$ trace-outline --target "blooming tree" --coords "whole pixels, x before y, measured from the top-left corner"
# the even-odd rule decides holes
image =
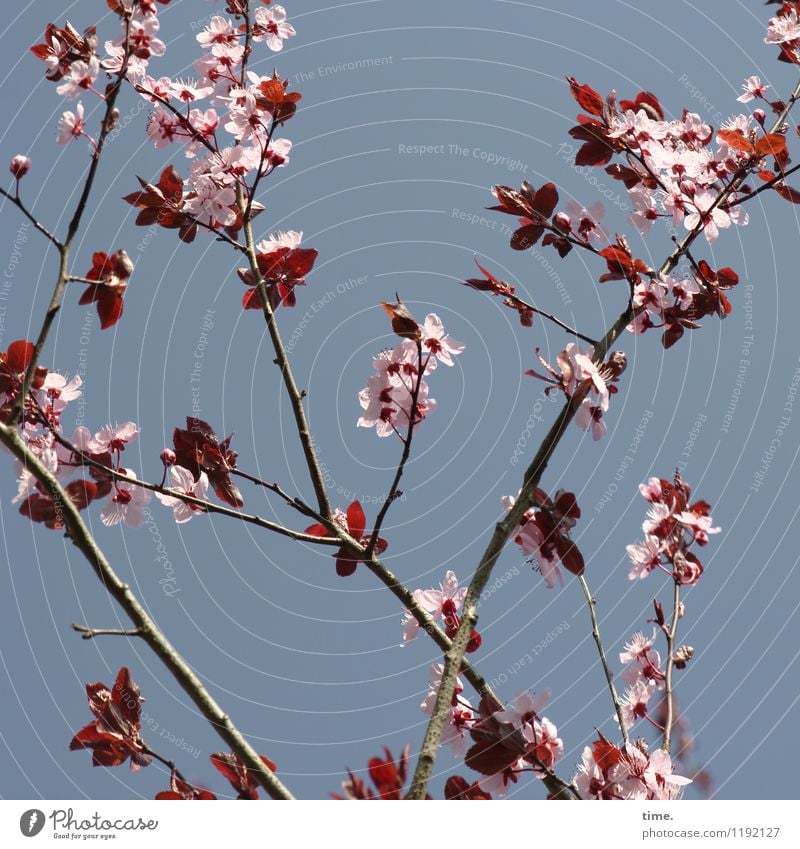
[[[572,491],[545,492],[541,480],[571,422],[600,442],[615,411],[614,396],[624,391],[626,334],[659,336],[666,350],[710,318],[730,315],[739,275],[730,267],[714,268],[700,253],[728,230],[748,224],[747,202],[768,190],[795,204],[800,193],[785,181],[795,170],[788,153],[789,113],[800,95],[800,84],[784,99],[771,99],[758,76],[747,76],[739,102],[755,108],[714,128],[688,109],[669,121],[658,97],[645,91],[624,100],[568,78],[569,90],[581,111],[569,135],[581,143],[575,162],[604,170],[627,189],[633,211],[626,224],[644,234],[662,222],[675,228],[674,248],[657,268],[637,257],[624,233],[611,234],[597,206],[570,202],[561,210],[557,185],[494,186],[495,211],[517,219],[510,247],[521,252],[541,243],[563,258],[575,249],[597,262],[600,283],[619,282],[625,308],[606,330],[589,334],[524,301],[511,285],[483,266],[465,285],[503,300],[526,329],[545,319],[564,331],[569,341],[526,372],[563,403],[514,494],[507,496],[485,552],[471,574],[444,573],[438,588],[407,587],[380,560],[389,543],[381,533],[428,415],[451,416],[431,397],[465,349],[434,311],[418,319],[400,297],[380,303],[398,342],[363,364],[366,385],[352,401],[354,426],[371,430],[399,455],[386,496],[375,516],[368,517],[359,500],[332,506],[281,327],[284,312],[300,303],[318,255],[299,232],[262,228],[259,191],[277,170],[289,166],[292,142],[283,135],[302,98],[277,71],[263,76],[252,70],[253,56],[280,51],[295,32],[284,8],[267,0],[228,0],[196,35],[197,55],[191,79],[171,76],[159,15],[170,0],[107,0],[116,24],[107,32],[51,23],[32,53],[67,104],[56,126],[55,143],[75,146],[87,167],[64,234],[56,233],[23,198],[24,178],[36,164],[23,154],[13,156],[4,200],[30,221],[59,260],[50,302],[35,339],[13,341],[0,355],[0,441],[10,455],[17,486],[6,487],[23,518],[66,534],[131,622],[130,630],[75,626],[86,639],[115,635],[144,641],[230,749],[209,758],[240,799],[293,797],[270,758],[257,753],[114,569],[81,514],[97,510],[103,526],[142,526],[145,506],[160,503],[181,524],[217,515],[331,551],[342,580],[367,571],[396,598],[404,646],[424,634],[436,643],[443,657],[429,669],[428,692],[420,707],[429,720],[419,754],[385,752],[367,763],[371,786],[350,771],[342,783],[342,799],[425,799],[437,752],[445,743],[464,764],[464,774],[448,777],[446,799],[495,799],[524,782],[542,782],[550,799],[675,799],[691,781],[672,745],[680,724],[674,695],[679,674],[691,664],[694,649],[679,642],[685,589],[707,579],[698,553],[717,532],[708,502],[694,498],[682,476],[651,478],[639,488],[648,506],[641,540],[628,545],[629,581],[653,585],[661,574],[671,592],[653,601],[653,617],[620,648],[618,676],[601,640],[585,557],[571,536],[582,512]],[[196,240],[213,239],[229,254],[247,290],[226,307],[260,312],[273,347],[314,495],[312,503],[241,468],[230,437],[220,438],[210,423],[190,415],[148,472],[129,467],[124,454],[140,432],[133,421],[70,427],[70,404],[81,396],[83,383],[47,361],[46,346],[59,306],[78,289],[80,304],[94,304],[103,330],[123,321],[127,286],[142,284],[124,247],[97,246],[88,269],[75,259],[76,245],[109,138],[118,128],[121,98],[140,98],[150,112],[144,132],[155,147],[174,152],[174,161],[154,180],[141,179],[122,200],[136,210],[136,225],[171,229],[189,251]],[[617,727],[614,740],[599,733],[578,764],[564,763],[564,741],[546,708],[549,692],[497,694],[478,668],[484,638],[477,629],[478,601],[507,543],[516,544],[550,588],[574,581],[581,587]],[[142,725],[142,694],[125,666],[109,689],[103,682],[86,685],[92,720],[75,733],[69,748],[90,751],[97,766],[139,769],[159,760],[170,770],[169,786],[157,799],[214,799],[213,792],[188,782],[178,765],[151,748]],[[765,41],[789,64],[800,64],[800,2],[783,2],[769,23]],[[297,521],[285,525],[246,511],[243,483],[263,488],[292,511]],[[103,117],[91,120],[83,101],[99,100]]]

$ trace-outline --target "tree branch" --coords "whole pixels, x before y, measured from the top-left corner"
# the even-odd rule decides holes
[[[463,610],[469,610],[475,606],[510,535],[532,503],[532,495],[565,431],[577,411],[582,398],[579,392],[567,400],[525,473],[519,497],[504,519],[496,524],[494,533],[477,567],[463,602]],[[452,702],[460,661],[468,641],[464,636],[470,634],[476,623],[466,617],[462,620],[453,641],[459,648],[449,654],[452,663],[446,665],[426,735],[430,750],[437,752],[447,714],[440,708]],[[595,348],[593,359],[600,364],[634,315],[630,299],[627,307],[605,334]],[[661,266],[660,273],[669,274],[703,231],[705,223],[701,220],[697,227],[689,232],[670,254]],[[738,171],[726,186],[722,188],[707,213],[711,212],[726,200],[740,185],[755,164],[749,163]],[[800,97],[800,81],[798,81],[785,107],[776,121],[771,133],[780,127],[793,105]],[[415,791],[422,799],[431,769],[421,769],[418,780],[415,773]]]
[[[207,690],[195,673],[150,617],[141,603],[128,586],[118,577],[83,521],[77,508],[57,480],[23,442],[13,428],[0,423],[0,440],[31,473],[59,507],[68,537],[89,563],[98,579],[131,619],[137,632],[167,668],[198,709],[247,768],[258,783],[273,799],[293,799],[292,794],[267,766]]]

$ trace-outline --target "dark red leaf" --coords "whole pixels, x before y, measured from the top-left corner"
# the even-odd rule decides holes
[[[603,100],[599,93],[586,84],[579,84],[574,77],[567,77],[572,95],[579,105],[587,112],[593,115],[601,116],[603,111]]]

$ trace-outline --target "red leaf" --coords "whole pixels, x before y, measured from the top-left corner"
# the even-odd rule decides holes
[[[348,506],[347,513],[348,531],[350,535],[356,539],[360,539],[364,534],[366,526],[366,517],[359,501],[355,500]]]
[[[721,139],[730,147],[743,152],[754,153],[754,148],[750,141],[745,137],[741,130],[719,130],[717,135]]]
[[[526,250],[535,245],[544,232],[545,228],[541,225],[535,224],[528,224],[516,230],[513,234],[510,241],[510,246],[515,250],[522,251]]]
[[[465,764],[472,769],[485,775],[494,775],[510,767],[519,757],[519,752],[505,747],[496,740],[479,740],[470,748],[465,757]]]
[[[585,143],[578,151],[575,158],[575,164],[578,166],[599,166],[606,165],[611,159],[613,155],[613,149],[602,141],[598,140]]]
[[[33,359],[35,348],[31,342],[23,340],[18,340],[10,343],[6,355],[6,362],[10,371],[17,373],[25,372]]]
[[[579,105],[587,112],[593,115],[601,116],[603,111],[603,100],[599,93],[586,84],[579,84],[574,77],[567,77],[572,95]]]
[[[558,193],[556,187],[553,183],[547,183],[538,189],[534,197],[533,205],[536,211],[544,218],[549,218],[552,214],[558,202]]]
[[[773,155],[779,155],[786,152],[786,139],[782,134],[776,133],[772,133],[766,135],[757,141],[755,147],[755,152],[757,156],[762,157]]]
[[[336,563],[336,573],[341,577],[348,577],[355,573],[359,560],[349,553],[341,553],[337,556]]]
[[[107,290],[96,299],[97,303],[97,310],[100,321],[100,325],[101,329],[106,329],[117,323],[123,314],[124,302],[123,298],[115,292]],[[105,287],[94,287],[97,288],[107,288]]]
[[[788,201],[796,204],[800,203],[800,191],[787,185],[775,185],[774,190],[782,197]]]
[[[571,573],[578,576],[583,575],[585,566],[583,556],[579,550],[571,540],[563,536],[557,536],[555,540],[555,546],[564,567]]]

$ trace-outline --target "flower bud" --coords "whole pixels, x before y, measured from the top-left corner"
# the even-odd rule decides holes
[[[18,181],[27,173],[31,166],[31,159],[26,156],[17,154],[13,157],[10,164],[10,171]]]
[[[683,669],[692,658],[694,653],[694,648],[687,645],[681,645],[676,651],[673,656],[673,660],[676,668]]]
[[[569,216],[562,212],[558,212],[555,216],[553,220],[554,225],[563,233],[567,234],[571,233],[571,221]]]
[[[160,458],[162,462],[165,466],[173,466],[176,462],[176,454],[172,449],[166,448],[160,453]]]
[[[753,113],[753,116],[763,129],[765,125],[766,115],[764,110],[760,109],[756,109]]]

